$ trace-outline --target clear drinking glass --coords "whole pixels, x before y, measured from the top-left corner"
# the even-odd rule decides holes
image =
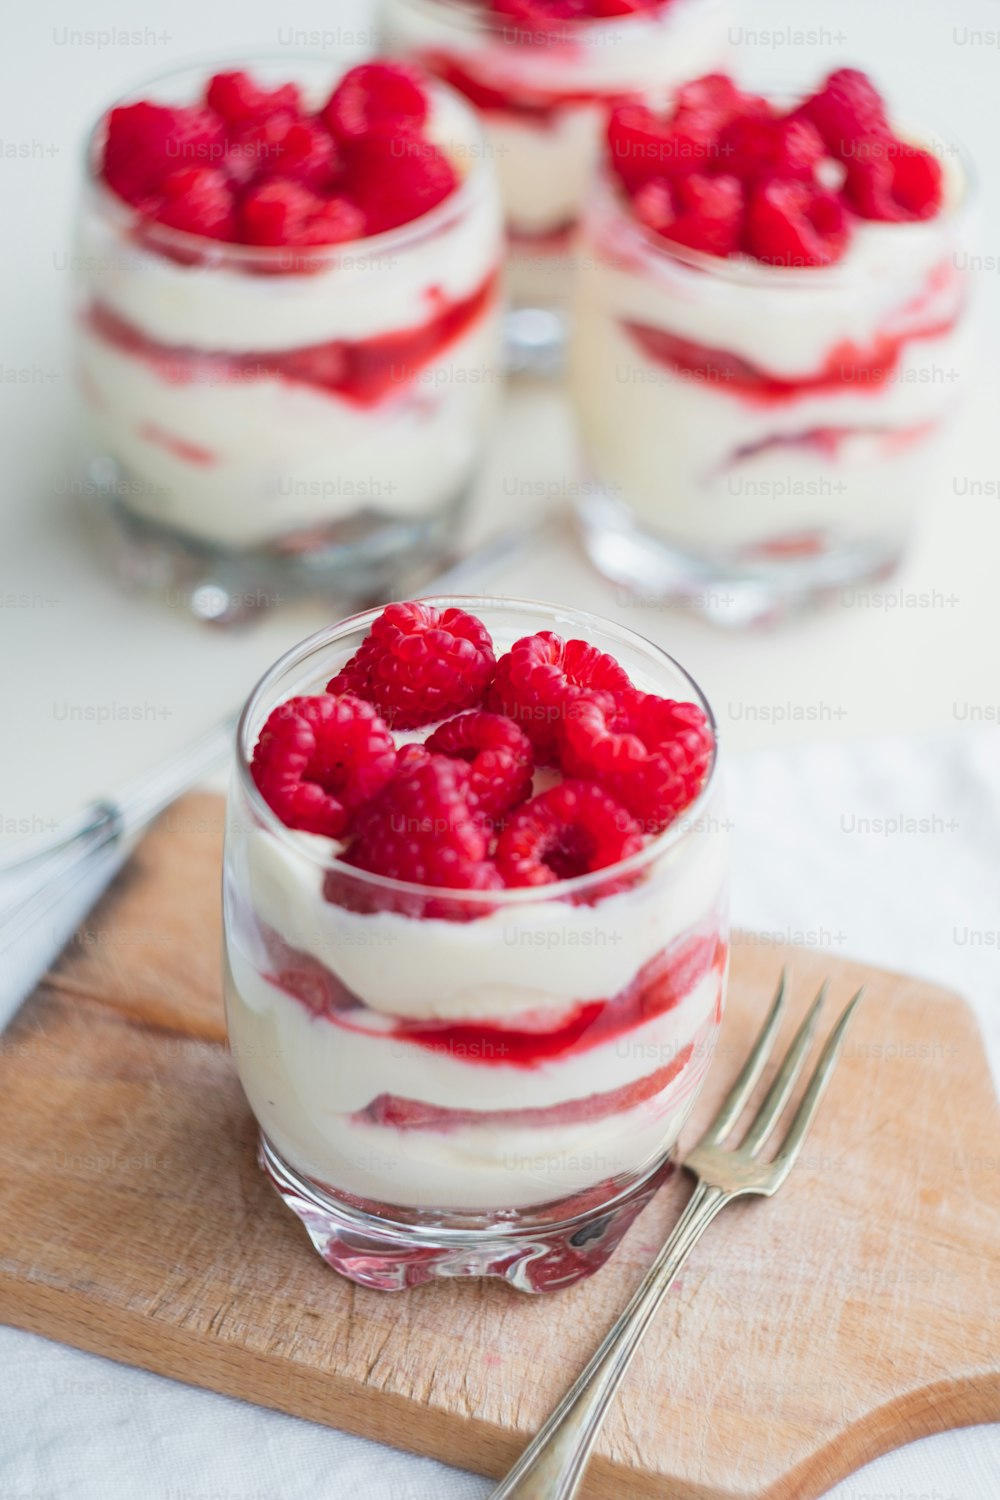
[[[464,93],[480,110],[502,185],[510,240],[509,281],[513,309],[508,328],[514,361],[531,367],[556,358],[562,341],[572,238],[610,105],[628,96],[666,105],[679,85],[721,66],[728,54],[729,0],[668,0],[652,9],[602,20],[566,22],[561,29],[536,30],[495,13],[475,0],[384,0],[386,44],[418,58],[424,65]]]
[[[97,175],[107,111],[89,139],[77,237],[78,299],[76,351],[81,391],[96,452],[92,473],[116,520],[120,566],[131,578],[185,590],[196,612],[220,616],[316,588],[335,587],[354,598],[383,585],[401,559],[443,551],[474,477],[501,395],[501,217],[496,179],[475,115],[461,97],[434,81],[430,132],[464,175],[458,189],[432,211],[395,230],[333,247],[256,247],[205,239],[152,222],[117,197]],[[238,61],[266,85],[295,80],[317,106],[331,91],[345,64],[285,57]],[[196,101],[214,68],[204,65],[153,79],[128,97],[180,104]]]
[[[599,570],[644,594],[676,598],[720,623],[736,626],[766,620],[842,587],[891,571],[899,560],[922,498],[933,490],[942,444],[965,383],[971,335],[965,255],[972,193],[970,167],[956,146],[921,132],[907,135],[939,154],[948,186],[945,206],[935,219],[913,223],[857,221],[846,259],[831,268],[792,268],[711,256],[671,244],[642,227],[605,173],[594,182],[583,225],[569,373],[582,447],[592,480],[579,510],[586,547]]]
[[[253,747],[268,713],[288,696],[318,691],[359,645],[378,610],[321,631],[279,660],[250,695],[239,728],[225,851],[226,992],[230,1042],[246,1095],[261,1128],[260,1163],[325,1260],[348,1278],[372,1287],[398,1289],[441,1276],[501,1276],[525,1291],[552,1291],[598,1269],[671,1169],[671,1153],[708,1068],[721,1021],[727,966],[727,835],[715,762],[696,802],[640,853],[610,869],[542,888],[481,892],[428,889],[367,873],[337,861],[332,842],[292,831],[278,821],[256,791],[248,768]],[[707,705],[695,684],[669,656],[630,630],[568,608],[456,596],[431,602],[470,609],[485,622],[500,650],[540,628],[612,651],[642,689]]]

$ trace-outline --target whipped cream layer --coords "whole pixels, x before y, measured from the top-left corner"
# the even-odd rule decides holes
[[[584,448],[594,471],[614,498],[626,504],[640,520],[684,545],[748,550],[807,533],[865,530],[873,536],[901,531],[917,494],[928,485],[928,459],[956,402],[968,360],[971,329],[964,313],[967,285],[954,260],[961,230],[960,187],[951,181],[951,202],[938,220],[912,224],[858,224],[844,261],[829,269],[786,270],[747,265],[694,266],[650,246],[606,187],[595,202],[585,227],[575,311],[571,380]]]
[[[622,1173],[637,1172],[674,1144],[712,1057],[724,978],[713,968],[674,1010],[612,1042],[528,1070],[443,1056],[385,1034],[353,1032],[326,1017],[318,1017],[261,976],[231,949],[228,1019],[233,1052],[250,1105],[266,1134],[296,1169],[333,1188],[377,1201],[415,1208],[490,1209],[525,1206],[563,1197]],[[523,1124],[489,1118],[493,1112],[542,1109],[612,1091],[674,1063],[682,1064],[663,1089],[640,1103],[589,1119]],[[400,1129],[364,1118],[364,1108],[386,1093],[465,1113],[458,1124]],[[483,1113],[483,1123],[469,1122],[468,1112]]]
[[[548,45],[518,45],[507,38],[517,35],[517,23],[494,16],[492,29],[471,5],[463,18],[458,7],[426,0],[390,0],[386,18],[387,38],[392,48],[419,56],[432,70],[443,71],[453,63],[481,84],[510,100],[509,109],[498,103],[483,110],[484,123],[501,180],[509,224],[518,235],[544,236],[576,219],[589,175],[597,158],[608,101],[623,95],[640,95],[662,105],[682,82],[718,68],[726,56],[727,0],[673,0],[656,11],[567,27],[564,39]],[[519,99],[542,107],[518,108]]]
[[[258,922],[278,933],[289,947],[318,961],[373,1011],[409,1019],[512,1019],[524,1013],[553,1012],[552,1021],[570,1005],[618,996],[648,962],[688,930],[711,930],[711,916],[723,907],[727,874],[725,833],[708,828],[665,854],[649,879],[591,906],[550,899],[505,905],[474,921],[417,920],[388,910],[364,915],[322,899],[323,869],[305,848],[300,855],[265,829],[249,829],[244,847],[246,888]]]
[[[177,530],[227,547],[248,547],[358,513],[390,519],[425,516],[457,498],[470,481],[502,394],[499,305],[495,296],[465,336],[375,404],[363,405],[328,390],[275,375],[225,378],[206,366],[191,381],[171,382],[150,360],[124,351],[84,325],[77,338],[92,433],[132,477],[122,498],[129,508]]]

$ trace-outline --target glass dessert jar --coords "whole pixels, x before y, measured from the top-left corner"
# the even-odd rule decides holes
[[[165,151],[213,192],[233,193],[236,225],[217,234],[239,236],[248,192],[266,183],[254,244],[180,229],[114,192],[102,170],[112,114],[103,115],[89,141],[77,239],[78,295],[76,350],[82,396],[98,456],[93,470],[118,522],[121,566],[133,577],[187,590],[195,609],[222,616],[246,599],[274,602],[308,589],[336,586],[353,597],[390,578],[401,559],[442,549],[473,479],[501,394],[499,273],[503,235],[497,185],[474,114],[464,100],[436,80],[426,81],[427,122],[421,139],[390,138],[379,143],[385,151],[442,153],[454,170],[455,187],[425,212],[416,200],[405,221],[372,233],[373,217],[339,196],[332,207],[347,214],[324,243],[324,228],[300,227],[278,244],[302,201],[330,207],[287,179],[276,133],[288,120],[212,121],[196,139],[191,121],[211,70],[201,66],[156,78],[123,103],[151,98],[183,119]],[[302,110],[319,111],[343,71],[326,60],[250,61],[254,88],[299,89]],[[311,113],[303,117],[326,151],[343,160],[347,150]],[[359,185],[371,197],[377,162]],[[267,203],[276,181],[289,202]],[[363,173],[364,140],[349,170]],[[197,129],[211,110],[199,107]]]
[[[587,181],[597,156],[608,106],[628,96],[666,103],[678,85],[722,62],[728,53],[729,0],[655,0],[626,14],[570,20],[546,19],[546,5],[516,7],[483,0],[385,0],[385,32],[388,46],[413,56],[468,97],[480,109],[502,186],[510,240],[509,281],[514,310],[510,326],[514,356],[528,363],[549,356],[561,335],[560,309],[565,307],[572,238]]]
[[[261,1128],[260,1162],[328,1264],[365,1285],[394,1290],[440,1276],[501,1276],[527,1292],[563,1287],[598,1269],[671,1169],[671,1153],[709,1067],[722,1015],[727,967],[727,840],[710,712],[696,685],[668,655],[627,629],[575,610],[528,602],[458,598],[424,602],[473,612],[489,630],[498,653],[531,632],[555,631],[613,655],[642,694],[672,695],[706,726],[712,747],[692,800],[668,826],[610,867],[548,884],[464,889],[422,886],[357,867],[331,839],[285,826],[260,793],[253,756],[262,728],[289,698],[318,693],[368,636],[378,611],[356,616],[310,638],[277,662],[251,694],[240,724],[225,851],[226,994],[231,1047],[248,1100]]]
[[[946,436],[965,384],[972,332],[962,251],[968,236],[973,180],[959,148],[918,132],[903,141],[847,141],[835,169],[868,186],[866,150],[876,173],[906,159],[939,161],[943,201],[931,217],[881,220],[838,209],[829,192],[817,190],[823,210],[840,215],[836,263],[821,263],[822,247],[768,261],[743,253],[713,253],[666,238],[635,212],[657,213],[655,182],[642,199],[628,195],[610,170],[596,179],[584,219],[570,377],[582,448],[594,482],[579,511],[590,558],[603,573],[645,594],[679,599],[719,623],[737,626],[769,619],[830,592],[894,569],[924,497],[933,492]],[[812,186],[780,183],[777,195],[814,192]],[[738,174],[741,165],[726,161],[721,171]],[[761,200],[749,186],[750,214]]]

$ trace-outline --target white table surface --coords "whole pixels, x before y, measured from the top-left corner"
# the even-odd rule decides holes
[[[4,706],[0,841],[37,829],[182,744],[237,702],[276,653],[330,617],[322,604],[296,606],[234,634],[199,627],[168,605],[124,597],[107,579],[76,504],[79,452],[67,348],[72,202],[82,128],[110,96],[140,77],[202,53],[301,50],[338,37],[345,48],[372,36],[366,0],[300,0],[291,23],[284,9],[249,0],[237,9],[152,0],[139,13],[121,0],[49,0],[48,6],[20,6],[8,21],[0,111],[5,230],[0,411],[6,493],[0,521],[0,689]],[[1000,446],[996,443],[1000,314],[1000,196],[994,179],[984,184],[978,284],[980,379],[953,448],[951,473],[931,503],[919,540],[899,578],[783,631],[734,639],[673,611],[632,601],[595,577],[571,546],[503,574],[506,591],[569,600],[617,617],[661,641],[693,670],[715,704],[730,752],[803,747],[775,765],[816,764],[810,745],[937,730],[995,749],[1000,707],[1000,587]],[[0,1497],[194,1496],[183,1434],[171,1425],[185,1399],[209,1404],[224,1463],[208,1492],[263,1500],[484,1496],[487,1486],[366,1444],[42,1344],[25,1334],[1,1333],[0,1364],[8,1371],[0,1428]],[[848,61],[869,66],[905,113],[944,121],[992,167],[1000,120],[1000,7],[995,0],[839,0],[837,4],[747,0],[731,34],[737,70],[758,81],[810,78],[822,67]],[[570,416],[558,390],[525,383],[513,392],[480,492],[473,530],[478,535],[565,499],[577,477]],[[1000,1428],[939,1437],[895,1454],[833,1492],[838,1500],[993,1500],[1000,1491]],[[258,1491],[225,1485],[225,1452],[275,1453],[293,1430],[301,1463],[292,1482],[275,1462]],[[770,898],[754,905],[752,879],[736,915],[778,927],[802,918],[801,893],[772,881]],[[938,853],[927,845],[928,877],[982,856],[975,819],[967,817]],[[982,968],[944,947],[927,953],[923,973],[976,985]],[[846,951],[897,962],[865,927],[863,902],[855,900]],[[779,790],[783,771],[767,776],[768,757],[750,756],[743,785]],[[865,783],[871,805],[892,814],[892,779]],[[926,881],[910,915],[918,932],[935,901]],[[47,1394],[55,1384],[62,1426],[54,1427]],[[101,1457],[91,1475],[80,1467],[84,1450]],[[1000,1004],[995,985],[979,1002]]]

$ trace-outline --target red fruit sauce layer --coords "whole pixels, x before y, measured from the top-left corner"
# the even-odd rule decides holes
[[[297,384],[308,385],[363,406],[373,406],[394,390],[398,390],[463,336],[491,305],[498,291],[498,272],[494,269],[469,297],[449,303],[437,288],[431,294],[437,310],[420,326],[356,341],[337,340],[293,350],[233,353],[168,345],[152,339],[103,304],[93,304],[85,316],[91,331],[121,352],[147,361],[167,384],[186,384],[202,377],[206,366],[213,365],[216,382],[229,378],[243,383],[256,378],[281,378]]]
[[[560,1104],[533,1108],[484,1111],[451,1109],[393,1095],[381,1095],[351,1118],[357,1121],[406,1130],[431,1130],[440,1132],[470,1126],[521,1128],[569,1125],[599,1120],[614,1114],[622,1114],[659,1095],[694,1062],[691,1079],[671,1103],[672,1108],[691,1092],[707,1065],[710,1035],[715,1023],[713,1019],[668,1063],[642,1078],[618,1088]]]
[[[905,333],[878,335],[873,344],[866,349],[846,341],[833,347],[821,368],[812,374],[792,379],[777,377],[735,353],[703,345],[659,328],[630,321],[621,325],[648,358],[691,381],[708,385],[757,405],[770,405],[809,395],[878,390],[893,380],[907,345],[913,341],[943,338],[955,329],[962,311],[958,308],[952,315],[922,327],[909,327]]]
[[[550,88],[539,89],[512,85],[507,87],[487,82],[449,53],[425,52],[420,54],[420,61],[426,69],[464,95],[481,113],[510,116],[520,119],[523,123],[545,128],[555,125],[564,111],[592,105],[608,108],[625,101],[631,96],[613,92]]]
[[[275,968],[265,977],[305,1005],[308,1009],[345,1029],[441,1053],[474,1065],[515,1067],[528,1070],[559,1058],[578,1054],[619,1037],[677,1007],[708,973],[724,971],[727,949],[716,933],[683,936],[644,966],[633,981],[614,998],[584,1003],[567,1019],[564,1012],[555,1029],[516,1029],[481,1023],[452,1024],[398,1021],[388,1029],[376,1031],[351,1021],[351,1012],[367,1010],[361,1001],[315,960],[291,950],[271,933],[267,942]]]

